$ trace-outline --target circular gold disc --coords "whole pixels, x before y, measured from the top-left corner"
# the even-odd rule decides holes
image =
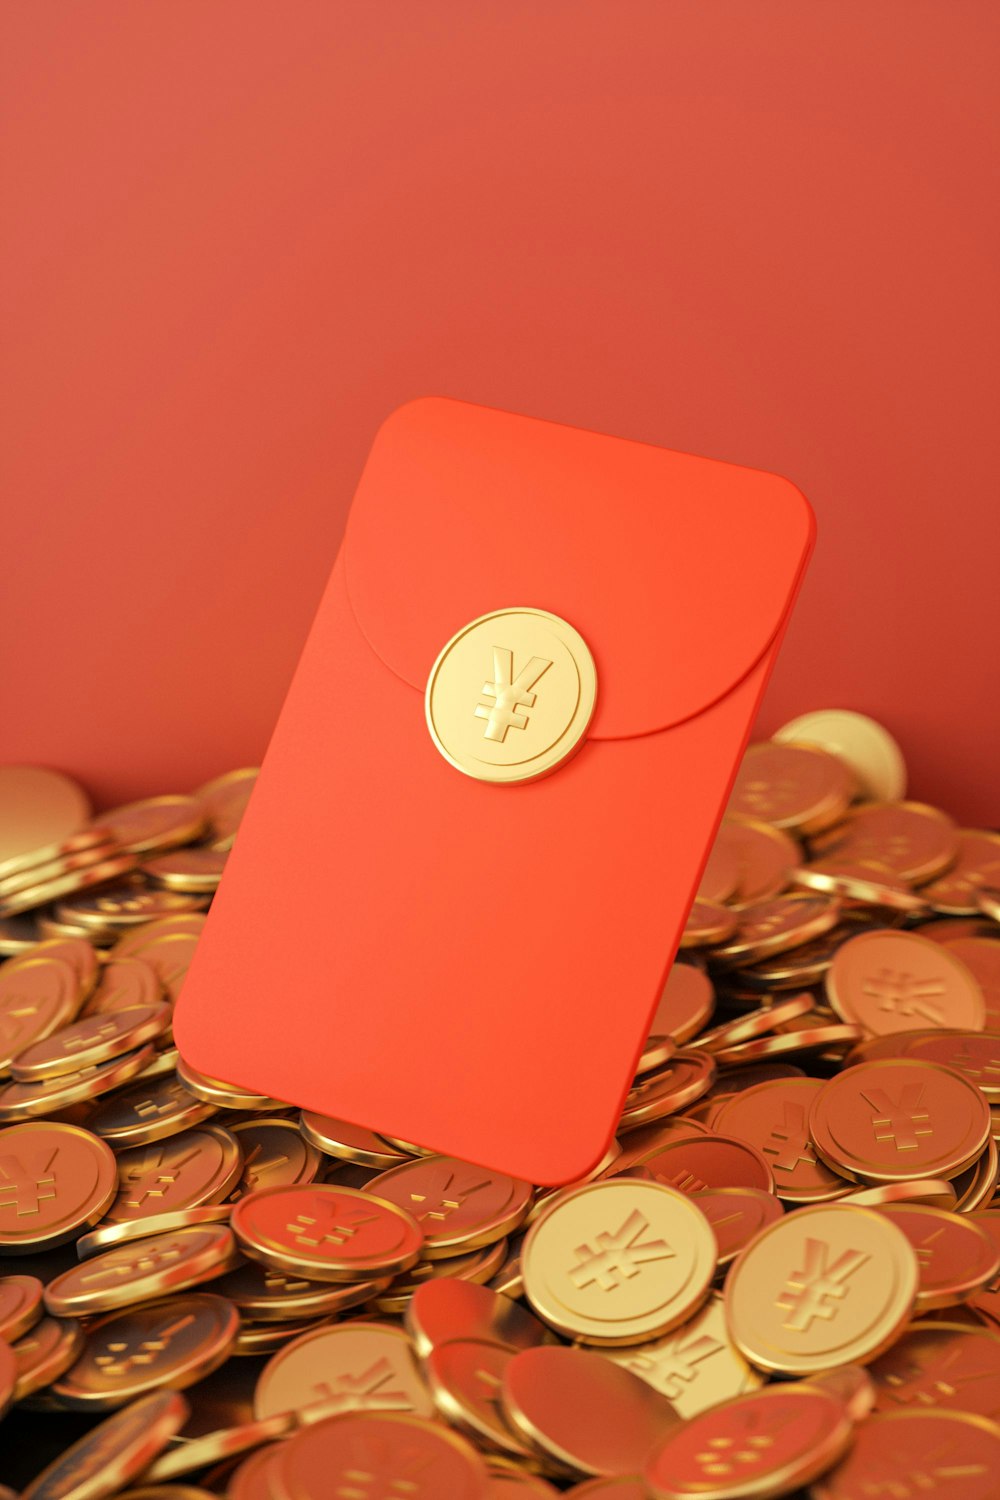
[[[536,779],[552,772],[579,748],[594,711],[597,688],[596,668],[586,642],[572,626],[554,614],[533,608],[512,608],[484,615],[464,627],[446,645],[431,668],[425,695],[426,720],[434,744],[453,767],[476,779],[505,785]]]

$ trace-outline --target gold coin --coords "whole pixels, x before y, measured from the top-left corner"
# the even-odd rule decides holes
[[[477,1249],[505,1237],[523,1222],[532,1200],[531,1185],[500,1173],[488,1171],[448,1156],[432,1156],[414,1160],[377,1175],[362,1191],[402,1207],[420,1226],[425,1238],[420,1254],[429,1261]]]
[[[6,917],[36,908],[71,894],[111,882],[134,868],[135,860],[132,855],[122,854],[106,859],[82,869],[77,869],[19,891],[0,900],[0,916]]]
[[[735,859],[738,871],[738,886],[729,903],[737,907],[770,899],[780,894],[786,887],[792,870],[801,862],[801,853],[798,843],[790,834],[760,820],[726,813],[716,836],[716,844],[725,848]]]
[[[716,1054],[721,1050],[766,1035],[782,1022],[794,1019],[813,1010],[816,999],[806,991],[787,1000],[764,1006],[728,1021],[707,1032],[702,1032],[690,1045],[693,1050],[704,1049]]]
[[[69,964],[77,978],[80,999],[84,1000],[91,994],[98,980],[100,967],[97,956],[89,940],[76,936],[70,938],[48,938],[37,943],[30,952],[26,952],[3,966],[3,972],[9,974],[12,969],[16,972],[22,963],[37,959],[57,959]]]
[[[54,842],[34,848],[22,855],[0,860],[0,882],[6,882],[10,879],[74,855],[114,843],[109,829],[93,826]]]
[[[45,767],[6,765],[0,768],[0,858],[6,866],[29,857],[53,844],[59,844],[77,834],[90,816],[89,798],[77,783],[61,773]]]
[[[153,888],[142,883],[140,876],[136,875],[126,882],[95,892],[71,897],[58,903],[56,913],[58,918],[98,932],[108,929],[115,931],[132,929],[173,914],[194,913],[207,904],[208,896]],[[130,868],[135,864],[135,856],[130,856]]]
[[[378,1168],[391,1167],[408,1160],[407,1153],[396,1148],[381,1136],[360,1126],[309,1111],[302,1111],[299,1122],[303,1136],[320,1151],[347,1161]]]
[[[133,956],[142,948],[155,943],[160,938],[178,936],[198,938],[203,930],[206,918],[202,911],[191,909],[186,909],[173,914],[151,919],[133,928],[123,930],[117,939],[110,958],[121,958]],[[162,893],[152,893],[159,900]]]
[[[80,1237],[76,1243],[77,1255],[80,1261],[112,1246],[139,1239],[148,1238],[193,1225],[227,1222],[231,1213],[231,1203],[198,1206],[151,1214],[139,1219],[103,1223],[91,1232]]]
[[[13,1082],[0,1089],[0,1120],[19,1120],[42,1115],[50,1116],[75,1104],[95,1099],[131,1079],[145,1068],[155,1055],[151,1043],[106,1062],[83,1067],[47,1080],[28,1082]],[[103,1133],[95,1129],[94,1134]]]
[[[780,829],[814,834],[838,821],[846,811],[856,791],[856,780],[843,761],[814,745],[762,742],[750,746],[743,757],[726,812],[762,821]]]
[[[956,1195],[952,1183],[939,1179],[917,1179],[909,1182],[891,1182],[865,1188],[842,1196],[839,1201],[848,1205],[877,1208],[895,1204],[914,1203],[947,1210],[954,1209],[956,1204]]]
[[[830,857],[801,867],[792,874],[792,885],[892,910],[913,914],[927,912],[928,903],[923,892],[917,894],[887,866],[873,859]]]
[[[918,1288],[918,1262],[909,1241],[887,1217],[872,1209],[836,1204],[805,1207],[766,1228],[741,1254],[729,1272],[725,1292],[727,1319],[735,1343],[759,1369],[804,1375],[844,1363],[867,1363],[892,1343],[911,1316]]]
[[[176,1070],[178,1080],[196,1097],[217,1107],[244,1110],[271,1110],[281,1107],[280,1101],[215,1078],[201,1072],[180,1058]]]
[[[152,1005],[124,1008],[106,1016],[91,1016],[75,1022],[32,1044],[18,1053],[11,1065],[12,1076],[19,1082],[45,1081],[118,1057],[158,1035],[168,1027],[172,1013],[167,1005],[159,1002]]]
[[[840,907],[837,899],[815,895],[796,894],[778,897],[741,908],[735,936],[712,950],[712,961],[729,967],[752,963],[803,944],[833,928],[840,919]]]
[[[228,1196],[242,1172],[242,1151],[234,1137],[221,1127],[208,1124],[137,1148],[120,1152],[118,1158],[118,1191],[108,1210],[109,1218],[116,1222],[143,1220],[153,1215],[218,1203]]]
[[[925,1178],[951,1179],[978,1158],[989,1140],[991,1125],[989,1104],[975,1086],[960,1074],[938,1064],[910,1059],[880,1059],[855,1065],[829,1080],[814,1098],[808,1129],[819,1153],[832,1169],[844,1176],[873,1185]]]
[[[692,1051],[676,1053],[663,1069],[646,1076],[627,1093],[619,1129],[625,1133],[687,1108],[708,1091],[716,1078],[716,1064],[708,1054]]]
[[[772,1193],[751,1187],[719,1187],[693,1193],[694,1200],[710,1223],[717,1242],[717,1265],[719,1269],[727,1267],[750,1241],[768,1224],[782,1217],[784,1210],[780,1202]]]
[[[775,1036],[763,1037],[739,1045],[717,1049],[713,1055],[721,1067],[734,1067],[764,1059],[808,1052],[824,1051],[829,1048],[844,1048],[861,1039],[863,1032],[861,1026],[846,1024],[833,1024],[823,1025],[820,1017],[807,1017],[804,1024]]]
[[[208,1492],[188,1490],[187,1486],[177,1489],[172,1482],[176,1478],[246,1453],[287,1434],[295,1423],[293,1413],[287,1412],[270,1418],[192,1438],[179,1447],[163,1453],[143,1475],[143,1491],[130,1491],[133,1500],[186,1500],[196,1500]]]
[[[231,847],[259,773],[259,767],[238,769],[226,773],[203,785],[193,794],[200,804],[209,827],[207,837],[215,849],[227,849]]]
[[[809,1135],[809,1112],[823,1085],[819,1079],[795,1078],[762,1083],[733,1095],[721,1108],[716,1122],[717,1128],[747,1141],[764,1155],[772,1170],[777,1197],[787,1202],[818,1202],[840,1197],[849,1190],[849,1184],[819,1159]]]
[[[935,1500],[997,1500],[997,1475],[1000,1470],[1000,1427],[988,1419],[964,1412],[921,1409],[876,1413],[856,1430],[853,1448],[839,1465],[809,1491],[813,1500],[914,1500],[925,1494],[933,1494]]]
[[[726,907],[694,900],[679,942],[679,948],[683,950],[721,943],[733,934],[736,927],[736,915]]]
[[[810,1386],[821,1388],[842,1402],[851,1421],[855,1423],[862,1421],[870,1415],[874,1407],[876,1395],[874,1383],[869,1373],[864,1367],[856,1365],[843,1365],[819,1374],[811,1374],[808,1381]]]
[[[227,857],[224,852],[214,848],[200,846],[177,849],[145,861],[143,867],[145,875],[154,882],[168,889],[182,892],[211,893],[218,888],[224,871]]]
[[[110,1314],[87,1327],[85,1345],[78,1359],[50,1388],[61,1404],[74,1409],[99,1410],[118,1407],[158,1387],[182,1389],[204,1377],[226,1360],[240,1327],[237,1312],[225,1299],[208,1293],[185,1293],[163,1301]]]
[[[215,1106],[195,1097],[176,1077],[168,1076],[147,1081],[137,1081],[130,1088],[120,1090],[96,1108],[89,1122],[94,1133],[120,1147],[147,1144],[179,1133],[203,1121],[216,1112]]]
[[[77,976],[68,963],[50,956],[5,963],[0,969],[0,1075],[8,1074],[13,1060],[20,1052],[72,1020],[79,1007],[80,997]]]
[[[22,1494],[21,1500],[99,1500],[120,1490],[147,1467],[185,1423],[189,1413],[188,1401],[174,1391],[159,1391],[137,1401],[92,1429],[65,1451],[36,1478]]]
[[[692,963],[675,962],[669,971],[649,1029],[651,1039],[668,1038],[678,1046],[683,1046],[696,1035],[711,1017],[715,1003],[714,989],[709,976]]]
[[[371,1411],[404,1411],[424,1417],[434,1416],[435,1407],[408,1336],[400,1328],[373,1322],[358,1321],[322,1327],[287,1344],[267,1363],[257,1382],[253,1411],[258,1419],[293,1410],[301,1416],[305,1408],[314,1408],[310,1421],[346,1412]]]
[[[45,1317],[12,1345],[11,1350],[16,1364],[15,1401],[21,1401],[50,1385],[74,1362],[82,1350],[84,1337],[81,1326],[77,1322]]]
[[[994,1033],[1000,1032],[1000,942],[994,939],[969,937],[950,940],[943,945],[948,955],[964,964],[982,992],[986,1010],[985,1029]]]
[[[829,1470],[851,1445],[852,1425],[841,1402],[827,1391],[801,1383],[798,1387],[771,1386],[705,1412],[671,1434],[646,1464],[645,1477],[655,1500],[745,1500],[790,1494]]]
[[[661,1184],[618,1178],[578,1187],[557,1198],[527,1234],[522,1253],[526,1297],[536,1313],[564,1335],[590,1343],[617,1345],[638,1343],[668,1332],[694,1313],[708,1292],[716,1265],[716,1242],[709,1223],[691,1198]]]
[[[936,911],[945,915],[974,916],[981,910],[979,898],[982,892],[1000,884],[1000,834],[978,830],[963,830],[958,833],[958,854],[955,863],[942,875],[922,888],[920,893]]]
[[[153,1005],[161,1000],[162,988],[154,970],[141,959],[133,957],[112,958],[103,968],[96,987],[86,1003],[83,1013],[87,1015],[101,1015],[140,1005]]]
[[[404,1314],[417,1290],[430,1281],[448,1280],[484,1284],[496,1275],[506,1262],[508,1255],[508,1241],[504,1239],[470,1253],[433,1261],[422,1260],[406,1272],[396,1277],[389,1288],[374,1298],[373,1305],[377,1311],[398,1315]]]
[[[1000,1273],[1000,1254],[985,1230],[972,1219],[924,1205],[894,1204],[881,1209],[905,1234],[913,1247],[918,1260],[919,1282],[916,1306],[918,1312],[953,1306],[966,1300],[991,1283]]]
[[[890,867],[901,879],[918,884],[936,877],[953,863],[958,852],[958,832],[952,819],[938,809],[917,802],[900,801],[867,804],[848,813],[841,823],[812,839],[813,854],[872,859]]]
[[[113,841],[107,841],[73,852],[59,855],[24,867],[0,879],[0,898],[14,897],[20,893],[62,878],[78,870],[87,870],[115,856],[119,851]]]
[[[116,1194],[116,1163],[109,1148],[84,1129],[63,1122],[33,1121],[0,1130],[0,1254],[18,1254],[22,1249],[43,1250],[65,1243],[81,1228],[99,1220]]]
[[[551,773],[580,748],[596,704],[597,678],[592,656],[581,635],[559,616],[538,609],[510,608],[479,617],[461,629],[444,647],[430,671],[425,696],[426,720],[434,745],[452,766],[473,778],[499,784],[525,782]]]
[[[362,1476],[372,1497],[403,1497],[407,1500],[485,1500],[486,1466],[471,1444],[439,1423],[425,1420],[404,1413],[362,1412],[342,1415],[304,1427],[283,1443],[277,1473],[282,1500],[332,1500],[332,1496],[349,1500],[351,1490]]]
[[[418,1353],[426,1357],[434,1347],[458,1340],[484,1341],[510,1348],[522,1348],[552,1341],[552,1334],[531,1313],[509,1297],[500,1295],[488,1287],[460,1280],[448,1278],[426,1282],[416,1290],[405,1312],[404,1323]]]
[[[224,1224],[188,1227],[108,1250],[55,1277],[45,1288],[45,1305],[51,1316],[81,1318],[151,1301],[170,1293],[184,1290],[220,1275],[236,1262],[238,1255],[232,1232]]]
[[[722,1402],[730,1400],[760,1386],[764,1379],[747,1361],[736,1347],[729,1333],[722,1298],[713,1294],[691,1320],[661,1338],[635,1347],[602,1351],[604,1356],[641,1378],[670,1403],[672,1410],[682,1419],[689,1419]]]
[[[197,946],[199,931],[174,930],[160,931],[154,936],[147,936],[144,941],[138,941],[127,951],[132,955],[140,957],[153,968],[161,984],[172,1001],[176,1001]],[[122,945],[118,944],[114,950],[116,955],[122,951]]]
[[[30,1329],[41,1318],[43,1310],[42,1301],[43,1285],[37,1277],[29,1275],[0,1276],[0,1341],[13,1342]]]
[[[270,1355],[299,1337],[330,1325],[330,1320],[326,1317],[295,1320],[262,1322],[245,1319],[241,1321],[236,1340],[231,1351],[232,1356],[253,1358]]]
[[[907,774],[902,751],[893,737],[881,724],[867,716],[850,710],[830,709],[813,711],[796,718],[775,732],[772,739],[780,743],[804,743],[818,746],[842,760],[853,772],[865,798],[883,800],[905,797]]]
[[[454,1428],[485,1450],[530,1459],[532,1450],[502,1414],[500,1395],[504,1374],[515,1354],[513,1349],[484,1340],[466,1339],[447,1342],[431,1350],[426,1357],[424,1371],[434,1402],[442,1417]]]
[[[137,854],[188,843],[197,838],[204,831],[204,816],[197,798],[181,795],[162,795],[123,805],[101,815],[101,824],[109,829],[121,848]]]
[[[502,1373],[502,1411],[509,1422],[535,1452],[562,1472],[574,1475],[617,1475],[637,1472],[652,1448],[680,1425],[671,1408],[645,1381],[592,1351],[551,1346],[530,1348],[509,1356]]]
[[[423,1232],[412,1217],[396,1205],[369,1194],[330,1185],[309,1185],[266,1188],[236,1203],[230,1221],[246,1255],[278,1269],[321,1280],[338,1281],[364,1280],[405,1270],[414,1264],[422,1251]]]
[[[987,1014],[982,991],[970,970],[948,947],[926,940],[915,933],[888,929],[875,929],[849,938],[837,951],[824,980],[828,1002],[844,1022],[858,1024],[871,1034],[884,1035],[890,1032],[934,1027],[982,1031]]]
[[[966,1326],[949,1313],[946,1321],[928,1319],[911,1324],[898,1341],[869,1367],[876,1390],[876,1411],[883,1411],[905,1406],[964,1410],[997,1420],[1000,1415],[1000,1338],[989,1328]]]
[[[290,1120],[263,1118],[235,1124],[230,1128],[243,1153],[242,1174],[233,1196],[244,1196],[265,1187],[313,1182],[319,1174],[322,1163],[321,1155]]]
[[[254,1262],[245,1262],[219,1279],[213,1289],[233,1302],[243,1318],[262,1323],[300,1321],[304,1319],[327,1318],[364,1304],[390,1285],[390,1277],[352,1283],[336,1283],[312,1281],[307,1278],[279,1271]]]

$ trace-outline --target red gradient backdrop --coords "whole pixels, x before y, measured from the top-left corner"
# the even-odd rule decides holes
[[[851,705],[881,717],[904,743],[915,791],[977,821],[998,820],[996,420],[997,64],[1000,12],[984,0],[841,0],[834,6],[791,0],[530,0],[365,5],[324,0],[149,0],[6,6],[0,15],[6,143],[2,188],[4,583],[0,618],[4,757],[66,766],[102,800],[186,786],[261,754],[333,556],[363,457],[385,412],[416,394],[442,393],[774,470],[799,483],[819,514],[819,545],[761,718],[761,731],[816,705]]]

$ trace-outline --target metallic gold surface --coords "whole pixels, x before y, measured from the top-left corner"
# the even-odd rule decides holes
[[[846,812],[856,789],[855,778],[843,761],[814,745],[777,743],[773,741],[751,745],[745,754],[732,791],[727,812],[760,820],[774,827],[806,834],[814,834],[840,820]]]
[[[243,1163],[242,1153],[237,1140],[221,1127],[209,1124],[144,1146],[120,1151],[118,1157],[118,1191],[108,1210],[108,1217],[117,1223],[141,1220],[154,1215],[219,1203],[227,1197],[239,1179]]]
[[[596,705],[597,679],[593,659],[583,637],[564,620],[542,609],[508,608],[472,620],[444,646],[430,672],[425,695],[426,720],[434,745],[452,766],[473,778],[502,785],[524,782],[549,774],[579,749]]]
[[[287,1440],[276,1468],[277,1480],[289,1500],[327,1500],[357,1481],[361,1475],[374,1495],[403,1496],[409,1500],[484,1500],[486,1465],[471,1444],[441,1424],[401,1413],[368,1412],[345,1415],[307,1426]]]
[[[927,1492],[937,1500],[995,1500],[1000,1461],[1000,1427],[989,1420],[967,1413],[919,1409],[878,1413],[857,1429],[852,1449],[844,1460],[809,1491],[812,1500],[862,1500],[882,1496],[913,1500]]]
[[[68,1025],[18,1052],[11,1063],[11,1074],[16,1081],[29,1082],[53,1079],[120,1056],[157,1036],[169,1026],[171,1012],[166,1004],[155,1003],[119,1009],[104,1016],[91,1016]]]
[[[363,1280],[407,1270],[420,1257],[425,1235],[411,1215],[394,1204],[370,1194],[331,1185],[312,1185],[264,1188],[234,1205],[231,1225],[246,1255],[276,1269],[328,1281]]]
[[[861,933],[842,944],[826,974],[825,989],[830,1004],[844,1022],[860,1024],[870,1035],[932,1027],[982,1031],[987,1014],[981,988],[967,967],[947,947],[930,942],[914,933],[886,929]]]
[[[254,1415],[259,1418],[293,1411],[310,1422],[338,1414],[361,1411],[397,1411],[430,1418],[436,1409],[407,1334],[400,1328],[374,1322],[360,1321],[322,1327],[289,1343],[269,1360],[258,1380],[254,1400]]]
[[[238,1256],[232,1232],[224,1224],[186,1227],[134,1243],[110,1249],[55,1277],[45,1288],[45,1307],[55,1317],[81,1318],[147,1302],[210,1280],[232,1267]]]
[[[500,1173],[490,1172],[446,1156],[422,1157],[379,1174],[362,1190],[394,1204],[411,1215],[423,1231],[422,1257],[431,1261],[481,1248],[506,1236],[523,1222],[533,1197],[530,1185]]]
[[[763,1376],[751,1366],[736,1347],[729,1332],[722,1298],[714,1294],[682,1328],[635,1348],[609,1349],[602,1351],[604,1357],[638,1375],[664,1397],[679,1418],[689,1419],[712,1407],[757,1388],[763,1383]]]
[[[98,1221],[112,1202],[117,1188],[115,1158],[107,1146],[84,1129],[63,1122],[33,1121],[0,1129],[0,1254],[13,1254],[25,1249],[46,1250],[73,1238],[77,1231]]]
[[[98,1500],[120,1489],[146,1469],[186,1420],[190,1408],[184,1398],[172,1391],[158,1391],[139,1400],[98,1425],[68,1449],[23,1491],[22,1500]]]
[[[418,1354],[425,1356],[438,1346],[454,1341],[484,1341],[515,1349],[553,1341],[553,1335],[526,1309],[511,1297],[503,1296],[487,1287],[452,1278],[428,1281],[416,1290],[405,1312],[404,1324]]]

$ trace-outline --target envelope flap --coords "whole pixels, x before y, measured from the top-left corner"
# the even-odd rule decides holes
[[[771,474],[442,398],[407,403],[388,418],[376,438],[352,508],[345,544],[345,572],[352,607],[369,645],[391,670],[421,692],[440,649],[461,627],[482,614],[516,606],[537,607],[562,616],[584,636],[596,661],[599,693],[590,738],[620,738],[655,731],[690,718],[723,696],[752,669],[776,634],[810,551],[814,522],[808,502],[790,482]]]

